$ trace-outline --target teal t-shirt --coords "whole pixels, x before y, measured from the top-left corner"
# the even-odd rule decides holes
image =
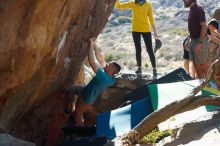
[[[94,78],[85,86],[81,92],[81,95],[83,99],[87,104],[91,104],[94,103],[98,95],[108,87],[112,85],[114,85],[115,81],[115,78],[113,77],[111,77],[103,70],[99,68],[98,68],[97,72]]]

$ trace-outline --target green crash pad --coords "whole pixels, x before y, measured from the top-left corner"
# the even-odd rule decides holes
[[[215,81],[211,81],[210,83],[209,81],[209,86],[205,87],[202,91],[202,94],[211,95],[215,95],[220,96],[220,91],[218,91],[218,89],[214,82]],[[219,107],[208,105],[205,106],[207,111],[215,111],[213,110],[219,109]]]
[[[151,97],[152,105],[154,110],[160,109],[169,104],[177,100],[180,100],[184,98],[189,95],[196,86],[201,85],[199,84],[203,81],[199,80],[193,80],[191,81],[186,81],[171,83],[161,84],[157,84],[149,85],[148,90],[149,88],[150,99]],[[210,87],[206,87],[206,88],[197,94],[198,95],[204,94],[209,95],[220,95],[220,92],[215,89]],[[206,106],[206,110],[208,111],[212,111],[219,107],[210,106]]]

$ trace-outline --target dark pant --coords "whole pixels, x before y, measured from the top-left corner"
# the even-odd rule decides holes
[[[153,68],[156,68],[156,63],[155,56],[153,52],[152,41],[152,37],[151,32],[141,33],[143,32],[132,32],[132,35],[136,51],[136,56],[137,66],[140,67],[141,67],[142,63],[141,58],[141,34],[144,40],[147,51],[150,58],[151,64]]]

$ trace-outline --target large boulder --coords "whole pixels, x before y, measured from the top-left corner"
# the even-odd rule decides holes
[[[63,121],[67,118],[63,113],[63,104],[64,100],[62,97],[63,91],[75,80],[80,68],[86,57],[88,52],[88,41],[90,37],[96,37],[102,30],[114,6],[115,0],[44,0],[40,1],[32,0],[22,0],[16,1],[0,0],[0,63],[0,122],[1,126],[6,132],[10,132],[15,136],[32,141],[39,145],[53,145]]]
[[[152,81],[152,77],[150,74],[144,73],[142,75],[138,75],[133,72],[135,71],[127,70],[125,71],[123,73],[123,71],[118,75],[116,77],[116,83],[114,87],[109,88],[102,93],[98,98],[94,105],[95,108],[100,112],[108,111],[114,109],[118,108],[122,103],[125,99],[124,100],[125,95],[146,84]]]
[[[13,137],[10,135],[4,134],[0,134],[0,145],[3,146],[37,146],[35,144],[27,142],[24,141]]]
[[[211,17],[219,21],[220,21],[220,2],[219,4],[212,12],[212,13]]]
[[[206,145],[215,146],[219,145],[220,140],[220,136],[219,132],[220,124],[219,125],[220,119],[220,113],[218,112],[211,112],[201,117],[196,120],[189,122],[179,126],[175,131],[175,136],[166,138],[157,145],[161,146],[189,146]]]

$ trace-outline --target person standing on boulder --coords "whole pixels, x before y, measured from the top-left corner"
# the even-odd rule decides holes
[[[157,33],[154,22],[153,11],[152,4],[150,1],[146,0],[134,0],[136,1],[131,0],[127,2],[121,3],[120,4],[120,0],[117,0],[115,5],[117,9],[125,10],[126,9],[131,9],[132,11],[132,35],[136,51],[136,58],[138,69],[137,67],[136,73],[142,73],[142,69],[141,52],[141,36],[143,37],[146,47],[148,54],[150,58],[151,64],[153,68],[153,79],[156,79],[157,77],[156,61],[155,56],[153,50],[152,43],[151,26],[152,26],[154,33],[154,38],[157,39],[157,43],[159,41]]]
[[[91,38],[90,41],[90,45],[88,59],[90,65],[92,69],[96,75],[93,78],[85,87],[81,86],[75,86],[73,85],[67,90],[65,95],[68,100],[68,103],[74,106],[69,106],[66,108],[71,108],[66,111],[67,114],[69,114],[74,117],[75,125],[78,126],[83,126],[83,116],[84,112],[85,112],[90,109],[90,108],[95,101],[98,95],[108,87],[114,85],[115,83],[115,79],[114,75],[118,73],[121,69],[121,67],[118,63],[114,62],[106,63],[104,59],[104,57],[98,49],[95,44],[95,38]],[[96,65],[95,60],[94,53],[95,55],[97,60],[100,64],[102,68],[100,68]],[[75,108],[75,104],[76,102],[76,106]]]
[[[207,35],[209,39],[208,42],[208,46],[209,52],[208,57],[208,61],[209,67],[215,60],[216,59],[220,57],[220,33],[218,32],[219,26],[219,22],[215,19],[211,19],[208,23],[208,31]]]
[[[184,39],[183,43],[183,47],[184,55],[183,53],[184,64],[184,68],[190,76],[194,79],[196,78],[196,75],[195,68],[192,61],[189,60],[189,49],[188,44],[190,40],[190,38],[188,35],[187,38]]]
[[[190,60],[192,60],[195,67],[196,72],[199,79],[205,78],[208,68],[207,60],[208,58],[208,51],[207,44],[208,44],[206,36],[207,28],[205,13],[202,7],[197,4],[197,0],[183,0],[185,8],[190,8],[190,10],[188,16],[188,28],[191,40],[189,44],[189,50]]]
[[[208,26],[209,34],[208,32],[209,44],[209,60],[210,66],[214,61],[214,60],[219,58],[220,60],[220,33],[218,32],[219,26],[219,24],[217,20],[216,19],[212,19],[208,22]],[[219,70],[215,75],[214,78],[215,82],[218,87],[219,92],[220,90],[220,69]],[[217,66],[217,68],[220,68],[220,65],[219,63]]]

